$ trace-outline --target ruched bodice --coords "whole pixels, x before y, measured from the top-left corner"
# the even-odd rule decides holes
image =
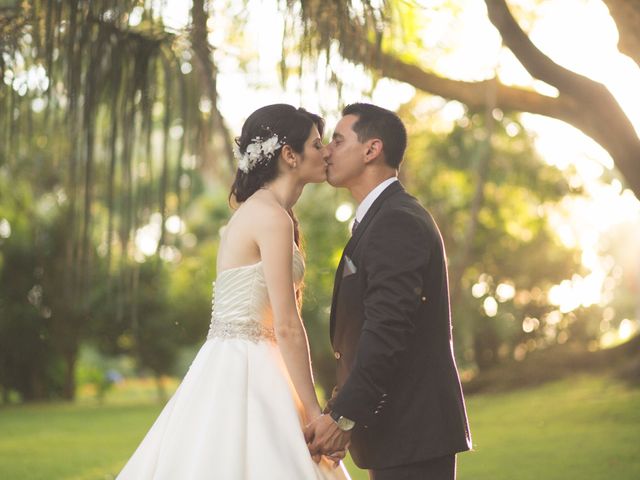
[[[252,341],[269,340],[275,341],[271,307],[261,261],[254,264],[228,269],[219,273],[215,282],[212,303],[212,315],[208,339],[216,337],[229,338],[241,338]],[[302,281],[304,274],[304,261],[301,252],[296,248],[293,257],[293,279],[297,286]]]

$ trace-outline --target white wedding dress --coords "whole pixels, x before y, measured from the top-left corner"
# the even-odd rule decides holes
[[[206,341],[199,351],[182,382],[117,478],[121,480],[254,480],[304,480],[308,479],[343,480],[350,478],[343,466],[333,469],[325,458],[318,466],[311,458],[303,436],[300,403],[275,340],[271,310],[261,262],[220,272],[215,283],[212,321]],[[293,261],[294,279],[298,284],[304,275],[304,260],[296,248]]]

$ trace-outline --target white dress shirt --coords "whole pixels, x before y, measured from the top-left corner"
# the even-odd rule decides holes
[[[358,206],[356,210],[356,216],[355,220],[358,222],[361,222],[368,210],[381,193],[390,185],[394,182],[399,180],[395,176],[385,180],[379,184],[367,194],[367,195]]]

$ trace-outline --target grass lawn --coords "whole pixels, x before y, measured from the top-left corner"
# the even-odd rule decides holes
[[[475,451],[459,455],[459,480],[529,480],[576,479],[637,480],[640,476],[640,388],[631,389],[616,381],[603,377],[585,376],[532,389],[503,394],[473,396],[467,400]],[[0,480],[58,479],[73,480],[112,479],[133,451],[161,409],[159,405],[146,402],[114,392],[103,407],[84,401],[74,405],[61,404],[0,407]],[[347,464],[354,479],[366,479],[367,475]]]

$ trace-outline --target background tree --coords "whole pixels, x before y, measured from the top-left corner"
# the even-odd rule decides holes
[[[573,273],[581,270],[579,252],[569,250],[560,244],[550,226],[548,213],[565,195],[580,195],[571,191],[561,172],[543,162],[534,151],[531,137],[513,116],[504,115],[496,119],[481,113],[470,112],[459,119],[448,133],[434,133],[432,126],[414,113],[422,110],[419,96],[403,108],[402,114],[408,123],[411,133],[403,181],[408,187],[434,215],[442,231],[452,271],[457,271],[458,283],[452,286],[458,352],[463,352],[462,365],[484,368],[492,366],[502,358],[517,356],[522,359],[526,351],[522,345],[532,338],[528,348],[535,349],[556,341],[568,322],[552,304],[544,292]],[[482,164],[481,199],[477,194],[478,179],[477,164]],[[487,121],[493,125],[487,138]],[[561,342],[566,341],[566,332],[559,337]],[[468,231],[470,223],[474,225],[473,232]]]
[[[125,320],[137,323],[137,290],[140,285],[139,247],[134,244],[141,227],[149,222],[154,212],[160,213],[160,235],[155,249],[158,255],[166,241],[166,218],[180,213],[189,196],[193,167],[210,171],[215,159],[229,154],[231,140],[217,108],[215,93],[215,69],[211,66],[210,50],[202,33],[207,15],[204,2],[193,2],[193,28],[180,33],[164,26],[162,15],[153,5],[132,1],[119,2],[66,0],[55,2],[3,2],[0,6],[0,105],[0,166],[12,176],[36,154],[46,178],[35,180],[34,196],[55,194],[65,213],[56,227],[63,245],[56,244],[55,254],[59,264],[43,275],[55,275],[54,289],[42,294],[57,304],[51,323],[61,323],[58,330],[73,334],[62,337],[69,344],[63,348],[66,368],[64,397],[73,398],[73,368],[78,345],[91,311],[92,283],[100,259],[95,256],[96,246],[105,254],[106,301],[120,306],[114,310],[116,326]],[[24,291],[19,291],[16,298],[24,299]],[[216,143],[209,140],[213,131]]]
[[[163,2],[61,0],[0,3],[0,383],[5,401],[14,390],[25,400],[74,397],[78,353],[82,346],[94,346],[104,354],[136,357],[139,369],[156,377],[176,372],[183,350],[199,347],[208,327],[219,230],[231,214],[227,203],[232,139],[218,106],[218,59],[232,57],[239,74],[247,74],[253,53],[242,42],[246,3],[228,1],[229,11],[202,0],[191,2],[187,26],[176,29],[166,24]],[[638,278],[611,268],[604,308],[592,305],[567,309],[552,300],[551,289],[583,273],[576,251],[563,246],[552,231],[551,216],[561,200],[581,195],[557,170],[539,161],[517,114],[523,110],[561,119],[579,128],[607,148],[630,187],[637,193],[637,135],[611,95],[600,85],[560,67],[535,48],[512,17],[505,2],[486,0],[490,19],[501,32],[504,43],[533,75],[558,89],[557,97],[501,84],[500,74],[481,82],[461,82],[435,73],[418,33],[434,11],[417,3],[395,2],[292,0],[275,7],[294,14],[286,16],[281,76],[306,75],[341,86],[352,82],[335,67],[345,60],[363,66],[374,81],[387,78],[408,82],[421,92],[399,112],[411,130],[411,148],[402,171],[403,181],[437,217],[448,247],[459,353],[465,369],[487,368],[506,358],[524,359],[533,350],[570,341],[592,346],[602,332],[631,317]],[[315,185],[307,189],[297,208],[308,252],[304,318],[309,332],[317,377],[327,391],[332,385],[334,367],[327,335],[333,272],[348,235],[347,217],[336,221],[336,209],[352,203],[346,192]],[[621,31],[621,48],[633,55],[636,33],[629,27],[637,9],[631,1],[607,1]],[[425,106],[426,92],[466,104],[455,125],[437,126],[438,113]],[[326,79],[312,71],[321,53],[329,69]],[[612,236],[610,256],[619,261],[619,237]],[[521,22],[533,13],[521,5],[513,12]],[[221,31],[228,37],[215,48],[210,35]],[[443,2],[439,8],[457,10],[459,2]],[[624,295],[612,295],[614,286],[624,287]]]
[[[505,0],[485,0],[488,18],[501,35],[503,43],[516,57],[533,78],[543,81],[559,91],[557,96],[544,95],[533,90],[505,85],[496,77],[476,82],[461,81],[439,75],[420,62],[420,57],[426,52],[420,50],[420,41],[416,36],[421,22],[426,23],[429,8],[419,3],[387,1],[383,3],[364,1],[364,8],[357,7],[361,3],[348,0],[337,2],[311,1],[289,3],[292,12],[300,13],[301,29],[292,28],[289,33],[302,32],[303,52],[312,55],[323,52],[329,58],[338,55],[347,60],[366,67],[376,76],[406,82],[419,90],[463,103],[472,109],[495,106],[506,112],[517,111],[535,113],[558,119],[576,127],[607,150],[630,189],[640,198],[640,139],[629,119],[611,93],[600,83],[578,74],[557,64],[537,48],[518,23]],[[640,35],[633,26],[640,17],[640,5],[632,0],[605,1],[618,27],[621,49],[638,63],[640,56]],[[455,2],[445,2],[445,8],[463,8]]]
[[[487,120],[495,113],[500,116],[525,112],[534,113],[561,120],[578,129],[603,147],[609,154],[627,186],[640,198],[640,137],[631,122],[609,90],[602,84],[559,65],[537,48],[516,20],[514,14],[531,25],[535,22],[535,8],[544,2],[521,4],[512,10],[505,0],[486,0],[487,18],[500,34],[503,46],[509,49],[534,80],[543,81],[558,94],[543,94],[530,88],[506,85],[502,81],[498,70],[494,68],[494,76],[481,81],[464,81],[446,76],[433,68],[436,56],[422,43],[421,36],[429,36],[428,24],[433,13],[439,10],[450,10],[455,17],[464,7],[462,2],[443,2],[433,7],[419,3],[387,1],[382,3],[368,2],[360,4],[347,0],[333,3],[311,1],[303,2],[300,9],[295,1],[289,3],[292,12],[299,14],[300,23],[292,22],[286,34],[299,36],[302,56],[291,55],[282,59],[289,68],[281,68],[285,72],[294,71],[295,62],[313,61],[314,56],[324,55],[329,69],[336,82],[349,81],[340,77],[340,59],[362,66],[376,79],[386,78],[408,83],[419,91],[462,102],[470,112],[482,112]],[[472,246],[476,241],[478,218],[483,202],[487,165],[493,153],[490,139],[493,126],[486,121],[485,143],[479,145],[477,161],[472,167],[475,173],[473,199],[463,241],[452,264],[451,279],[453,298],[456,307],[463,286],[465,273],[470,266]],[[619,0],[606,3],[618,28],[620,49],[638,63],[638,32],[630,27],[640,15],[640,7],[637,2]],[[441,55],[447,54],[445,46],[436,48]],[[482,17],[478,17],[477,22],[487,21]]]

